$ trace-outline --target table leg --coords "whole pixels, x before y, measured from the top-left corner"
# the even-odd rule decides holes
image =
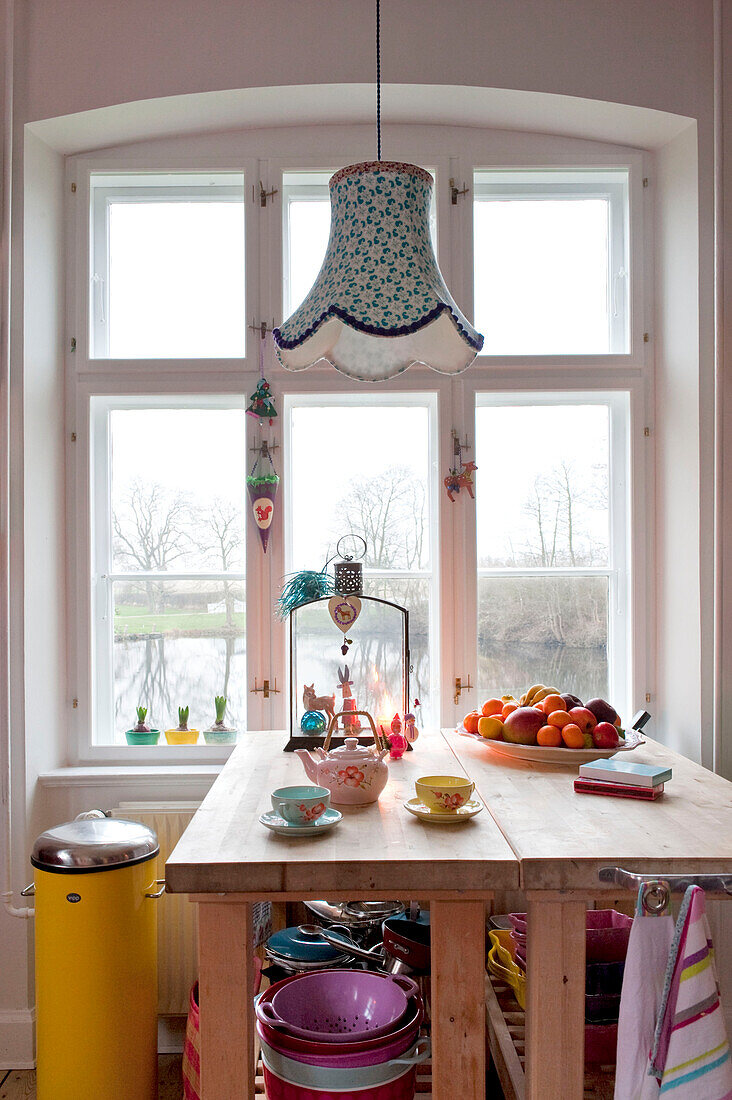
[[[526,1092],[526,1100],[582,1100],[584,1092],[584,1025],[586,904],[581,900],[543,899],[539,892],[529,894],[528,910]]]
[[[481,901],[434,901],[430,902],[431,942],[432,1100],[484,1100],[486,1064],[485,1015],[485,903]]]
[[[254,978],[252,906],[247,903],[211,902],[199,903],[199,975],[201,1100],[254,1100],[253,985]]]

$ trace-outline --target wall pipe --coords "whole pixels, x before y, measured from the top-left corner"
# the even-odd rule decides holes
[[[716,773],[722,769],[722,728],[724,717],[723,635],[724,605],[723,585],[724,575],[724,427],[724,257],[723,249],[724,187],[723,80],[723,19],[722,0],[714,0],[713,7],[713,132],[714,196],[713,200],[714,236],[714,552],[713,579],[713,677],[712,768]]]
[[[14,65],[15,13],[14,0],[4,0],[5,55],[4,60],[2,177],[2,206],[0,240],[0,285],[2,289],[0,304],[0,614],[0,721],[6,768],[3,778],[3,799],[5,852],[4,865],[4,890],[0,892],[6,912],[11,916],[26,919],[34,916],[34,908],[15,907],[12,880],[13,847],[12,842],[12,751],[10,705],[9,630],[10,623],[9,580],[10,503],[9,499],[10,427],[10,338],[12,203],[14,120]]]

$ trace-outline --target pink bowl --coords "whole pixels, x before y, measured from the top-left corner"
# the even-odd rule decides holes
[[[414,1100],[416,1070],[413,1066],[403,1076],[392,1082],[370,1088],[345,1091],[322,1090],[291,1084],[278,1077],[264,1066],[264,1077],[267,1100],[352,1100]]]
[[[609,908],[608,910],[587,910],[586,962],[612,962],[624,960],[627,953],[632,918]],[[526,947],[519,937],[527,937],[527,913],[513,913],[508,915],[512,925],[516,944]]]
[[[256,1026],[260,1038],[279,1054],[304,1064],[325,1068],[336,1068],[353,1069],[382,1064],[400,1056],[410,1049],[416,1040],[419,1030],[419,1024],[415,1022],[406,1034],[382,1045],[365,1051],[342,1054],[342,1045],[321,1053],[307,1052],[277,1046],[277,1037],[267,1033],[258,1020]]]

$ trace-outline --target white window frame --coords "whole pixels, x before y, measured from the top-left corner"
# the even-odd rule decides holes
[[[234,173],[223,172],[195,173],[128,173],[125,178],[118,173],[96,173],[91,176],[89,317],[91,329],[89,336],[90,357],[97,359],[109,359],[109,330],[107,322],[110,312],[109,208],[113,204],[199,202],[235,202],[244,204],[245,194],[244,172]],[[247,330],[245,326],[242,357],[246,355]],[[246,249],[246,231],[243,247]],[[247,273],[245,268],[245,286]]]
[[[379,570],[368,567],[363,572],[370,578],[387,578],[395,580],[422,579],[429,582],[430,617],[429,622],[429,670],[431,690],[431,710],[441,715],[440,667],[439,654],[441,650],[440,565],[440,485],[438,392],[401,389],[387,392],[372,389],[356,393],[327,391],[285,394],[283,405],[285,478],[283,495],[285,513],[284,574],[289,576],[294,570],[292,525],[287,520],[290,514],[293,463],[297,461],[292,442],[292,413],[295,408],[332,407],[389,407],[410,405],[424,407],[428,413],[428,481],[427,504],[430,528],[429,554],[431,568],[427,570]],[[289,700],[291,687],[289,680],[290,660],[287,652],[287,696]],[[312,563],[311,568],[320,568],[323,563]],[[334,461],[338,460],[334,440]],[[410,692],[414,696],[413,684],[410,679]]]
[[[508,200],[515,201],[599,199],[608,201],[609,232],[608,237],[608,312],[609,326],[607,355],[625,355],[630,349],[630,326],[629,215],[629,168],[594,168],[584,167],[575,169],[555,168],[510,170],[498,169],[478,169],[474,174],[474,202]],[[567,358],[579,357],[568,353]]]
[[[475,580],[476,556],[474,508],[464,493],[451,505],[442,487],[442,477],[453,462],[451,429],[474,440],[476,391],[545,392],[627,391],[631,394],[632,560],[630,607],[633,643],[630,688],[635,702],[654,689],[655,647],[652,571],[653,539],[644,518],[653,508],[652,441],[642,438],[653,396],[653,345],[643,340],[653,303],[650,192],[642,186],[649,167],[643,152],[553,136],[438,126],[392,126],[384,133],[388,146],[400,159],[435,166],[439,264],[450,290],[466,316],[472,317],[473,243],[473,194],[452,203],[448,180],[471,187],[474,171],[485,169],[629,168],[631,345],[624,355],[479,357],[466,374],[450,379],[418,367],[386,384],[358,384],[325,366],[294,374],[282,370],[268,347],[265,368],[281,418],[264,435],[282,448],[282,412],[287,394],[437,394],[438,533],[439,685],[442,724],[452,725],[476,699],[467,694],[453,704],[455,676],[476,678]],[[311,126],[175,137],[68,157],[65,178],[67,211],[66,408],[68,477],[67,482],[69,587],[68,690],[71,764],[110,766],[152,764],[209,766],[213,771],[231,752],[224,747],[200,746],[146,748],[92,745],[91,672],[90,396],[168,397],[251,394],[258,376],[259,338],[248,333],[245,359],[112,360],[89,356],[90,174],[245,172],[246,316],[251,325],[280,323],[283,297],[283,171],[306,172],[363,160],[372,140],[372,127]],[[254,523],[247,526],[247,657],[250,693],[255,678],[277,677],[278,695],[249,694],[248,729],[284,730],[288,725],[286,627],[271,617],[285,571],[284,536],[276,517],[267,555],[262,554]],[[286,455],[281,448],[274,456],[282,481],[278,511],[287,493]],[[248,446],[262,441],[257,423],[247,417]],[[270,195],[266,207],[260,205],[259,180]]]
[[[167,581],[226,580],[236,581],[246,586],[247,572],[213,570],[201,571],[161,571],[149,572],[117,570],[113,568],[113,539],[111,521],[112,466],[111,459],[110,414],[118,410],[173,409],[237,409],[244,412],[246,405],[243,397],[206,394],[202,396],[95,396],[90,399],[91,515],[91,695],[92,736],[91,748],[95,755],[104,750],[111,750],[113,755],[119,754],[121,746],[114,745],[114,622],[110,610],[113,604],[113,586],[116,581],[150,579]],[[210,758],[209,750],[202,745],[195,747],[204,751],[206,760]],[[247,645],[246,667],[250,658]]]
[[[628,693],[631,653],[630,613],[629,598],[632,583],[630,553],[630,518],[632,502],[630,482],[630,393],[621,391],[553,392],[491,392],[483,390],[475,393],[476,412],[480,407],[597,405],[608,407],[609,534],[608,565],[599,567],[475,567],[478,579],[489,577],[606,577],[608,581],[608,628],[607,649],[609,672],[608,688],[609,698],[626,719],[629,705]],[[482,478],[489,478],[491,473],[484,470]],[[477,681],[477,640],[476,636],[476,685]]]

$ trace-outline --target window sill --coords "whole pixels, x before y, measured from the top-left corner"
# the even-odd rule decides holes
[[[44,788],[53,788],[117,786],[129,783],[137,786],[148,784],[154,785],[158,790],[167,783],[176,784],[187,781],[204,783],[210,785],[220,773],[223,767],[223,763],[212,764],[152,765],[130,766],[113,765],[105,766],[82,766],[53,769],[38,776],[38,784]]]

